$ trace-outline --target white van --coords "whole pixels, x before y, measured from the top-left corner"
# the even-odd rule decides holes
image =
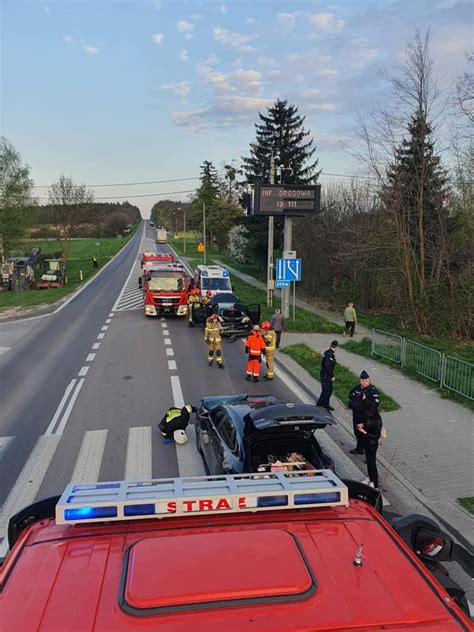
[[[198,265],[195,271],[195,283],[200,287],[202,296],[206,296],[209,290],[213,296],[219,293],[231,293],[232,289],[229,272],[222,267],[217,265]]]

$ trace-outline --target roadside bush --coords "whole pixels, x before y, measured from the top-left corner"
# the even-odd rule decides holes
[[[249,243],[248,238],[249,231],[244,225],[236,225],[230,229],[229,234],[228,241],[229,253],[234,259],[240,263],[246,263],[249,261],[248,246]]]

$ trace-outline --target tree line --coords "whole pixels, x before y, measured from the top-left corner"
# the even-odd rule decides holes
[[[294,220],[294,246],[305,262],[300,292],[327,301],[335,308],[353,300],[360,309],[396,315],[402,328],[411,328],[420,333],[464,337],[472,336],[474,329],[474,213],[473,200],[474,146],[472,133],[474,120],[474,75],[469,71],[460,76],[446,103],[437,86],[430,50],[430,37],[417,32],[407,46],[404,59],[391,74],[381,74],[386,84],[387,105],[378,104],[368,119],[358,121],[359,147],[353,152],[369,176],[323,186],[321,211],[317,216]],[[315,143],[296,105],[278,98],[255,125],[255,141],[237,169],[226,165],[219,174],[212,162],[204,161],[201,167],[200,184],[192,198],[190,219],[194,228],[202,233],[202,205],[207,209],[207,239],[216,244],[222,252],[228,249],[237,261],[259,264],[263,271],[266,265],[267,219],[247,215],[244,209],[252,186],[257,182],[269,183],[272,174],[276,183],[316,183],[321,172]],[[275,245],[277,253],[282,253],[282,220],[276,220]],[[467,61],[474,62],[474,55],[466,54]]]
[[[45,237],[56,238],[60,244],[63,258],[66,263],[69,255],[70,240],[75,237],[98,236],[119,236],[141,219],[140,209],[127,201],[120,203],[95,203],[93,191],[83,184],[76,184],[71,177],[62,175],[47,190],[48,203],[40,206],[33,193],[34,186],[29,167],[22,159],[19,153],[6,138],[2,137],[0,141],[0,174],[1,178],[0,197],[0,259],[8,256],[21,246],[29,230],[31,235],[37,238]]]

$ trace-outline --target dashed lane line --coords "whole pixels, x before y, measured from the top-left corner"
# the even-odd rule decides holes
[[[94,343],[92,346],[92,350],[98,350],[100,347],[101,343]]]
[[[169,338],[165,338],[164,340],[164,344],[168,346],[172,344],[171,339]]]
[[[97,339],[102,339],[106,336],[105,335],[104,333],[100,333],[97,335]]]
[[[88,366],[83,366],[80,370],[78,374],[79,377],[84,377],[86,376],[88,372],[90,367]]]
[[[92,362],[95,358],[96,354],[94,353],[89,353],[86,359],[86,362]]]
[[[177,370],[177,365],[175,360],[168,360],[168,369],[171,370]]]
[[[169,330],[165,329],[162,330],[163,335],[168,336],[166,335],[170,335],[169,332]]]
[[[107,326],[109,325],[104,325],[103,327],[102,325],[101,331],[107,331],[109,327]]]
[[[174,356],[174,350],[171,348],[166,348],[166,355],[169,356]]]

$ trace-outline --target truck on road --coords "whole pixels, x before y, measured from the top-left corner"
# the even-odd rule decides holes
[[[139,286],[143,289],[144,295],[144,310],[145,316],[156,316],[164,314],[174,314],[178,316],[185,316],[187,312],[187,304],[189,284],[189,278],[183,268],[164,263],[157,263],[154,267],[147,269],[144,273],[143,277],[139,277]]]
[[[167,233],[166,229],[162,228],[157,228],[156,231],[156,239],[157,243],[167,243]]]

